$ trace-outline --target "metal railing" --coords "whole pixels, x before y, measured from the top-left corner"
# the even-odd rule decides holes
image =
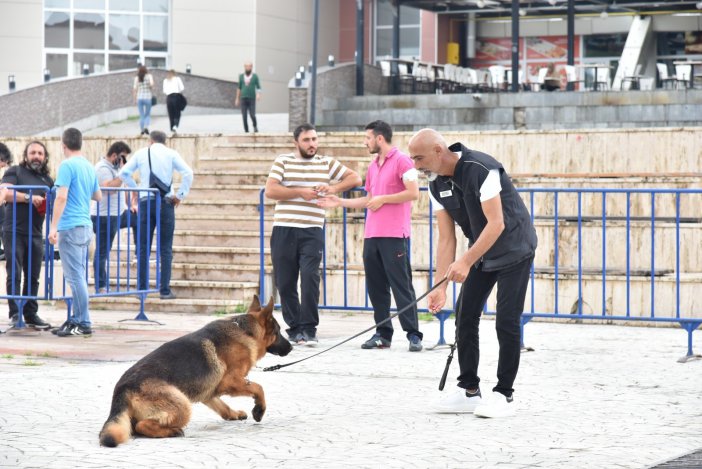
[[[694,295],[702,277],[702,256],[695,241],[702,219],[698,209],[702,204],[702,189],[622,189],[526,188],[519,190],[531,214],[532,221],[541,234],[534,264],[532,268],[528,303],[522,318],[522,327],[533,318],[612,321],[643,321],[679,324],[687,333],[687,354],[681,361],[694,357],[692,346],[692,334],[702,323],[702,312],[695,307]],[[348,229],[347,209],[342,209],[342,242],[333,245],[342,250],[342,293],[330,298],[328,291],[329,272],[325,248],[321,267],[323,284],[319,309],[346,310],[372,310],[366,293],[361,301],[349,300]],[[429,260],[426,268],[427,288],[434,283],[434,249],[433,206],[429,201],[425,218],[414,219],[414,238],[421,229],[426,229],[427,251],[415,241],[414,255],[422,254]],[[259,193],[260,237],[260,294],[264,298],[266,286],[264,189]],[[635,283],[641,293],[641,282],[648,282],[648,308],[642,298],[632,298]],[[591,308],[586,298],[596,297],[597,290],[600,297],[591,303],[599,305],[599,312],[585,310]],[[563,303],[569,294],[576,299],[569,311],[565,313]],[[447,309],[439,317],[442,322],[440,343],[445,343],[443,336],[443,321],[451,314]],[[492,297],[485,306],[485,314],[495,314]],[[458,288],[452,284],[453,305],[458,295]],[[664,288],[663,299],[658,300],[657,293]],[[412,262],[416,278],[419,264]],[[673,305],[664,301],[672,295]],[[325,240],[328,235],[325,225]],[[680,234],[684,228],[686,236]]]
[[[15,302],[18,308],[17,329],[25,327],[22,312],[27,301],[32,300],[64,300],[67,305],[67,318],[71,317],[72,295],[64,277],[58,274],[56,259],[60,257],[60,251],[50,244],[48,239],[55,196],[55,190],[45,186],[16,185],[11,188],[15,189],[12,203],[12,231],[3,236],[12,242],[10,246],[4,246],[6,253],[6,275],[11,279],[10,286],[0,298]],[[86,281],[94,280],[94,289],[91,289],[90,297],[110,297],[134,295],[140,299],[140,310],[135,320],[150,321],[144,311],[144,304],[147,294],[157,292],[160,279],[160,244],[161,240],[160,213],[161,197],[157,190],[153,189],[146,190],[140,189],[139,193],[148,193],[147,197],[156,199],[155,227],[151,222],[151,203],[147,204],[146,213],[126,211],[127,228],[126,265],[122,267],[122,260],[125,249],[118,228],[115,243],[107,249],[105,291],[101,292],[98,288],[99,277],[89,253],[86,262]],[[34,253],[32,243],[36,237],[30,228],[27,234],[17,232],[17,211],[27,210],[27,225],[31,228],[34,217],[33,204],[17,203],[17,196],[21,195],[21,191],[28,193],[30,198],[36,193],[49,194],[42,208],[46,212],[41,239],[43,244],[43,287],[34,294],[26,283],[32,283],[33,273],[32,257]],[[134,265],[138,272],[140,266],[138,257],[139,243],[130,243],[131,239],[141,240],[142,230],[146,230],[146,252],[151,253],[152,243],[148,235],[153,228],[155,232],[156,251],[155,264],[156,288],[149,288],[151,274],[149,268],[146,269],[146,289],[138,289],[137,274],[132,275],[130,267]],[[122,214],[125,207],[122,194],[136,191],[128,188],[101,188],[104,197],[102,202],[96,202],[98,215],[102,205],[107,204],[110,197],[118,197],[117,212],[113,217],[112,209],[108,203],[106,230],[109,232],[117,218]],[[27,249],[26,258],[21,260],[26,270],[25,286],[22,292],[18,292],[16,285],[21,283],[23,271],[17,271],[17,262],[10,261],[17,252],[17,242],[27,236]],[[99,252],[101,241],[108,241],[99,223],[95,227],[94,245],[95,253]],[[111,256],[117,259],[113,270],[110,261]],[[134,257],[136,262],[132,262],[132,247],[136,250]],[[150,255],[146,255],[147,264]],[[91,269],[94,273],[91,277]]]

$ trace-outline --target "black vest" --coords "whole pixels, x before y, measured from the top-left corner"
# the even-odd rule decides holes
[[[452,177],[440,176],[429,184],[429,189],[436,200],[440,203],[455,222],[460,226],[471,246],[480,235],[487,224],[480,200],[480,189],[490,170],[499,170],[501,189],[500,195],[503,213],[504,230],[494,244],[481,259],[483,271],[495,271],[518,263],[534,255],[537,244],[537,236],[526,207],[501,164],[489,155],[468,149],[458,142],[448,148],[454,152],[462,152]]]

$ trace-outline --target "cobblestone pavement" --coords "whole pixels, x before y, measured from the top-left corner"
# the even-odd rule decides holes
[[[685,333],[680,329],[532,322],[525,327],[526,343],[536,351],[523,354],[514,398],[520,407],[516,417],[499,420],[479,419],[471,415],[442,415],[429,412],[427,405],[439,395],[437,384],[447,358],[447,348],[410,354],[403,334],[397,333],[391,350],[360,350],[363,336],[318,357],[276,372],[263,372],[261,367],[297,360],[370,326],[371,315],[323,314],[318,349],[297,348],[287,357],[266,356],[249,378],[263,385],[269,406],[262,422],[225,422],[202,404],[196,404],[184,437],[160,440],[139,438],[113,449],[99,447],[97,435],[109,412],[111,394],[117,379],[133,362],[161,343],[214,319],[207,316],[152,314],[165,325],[117,322],[132,313],[96,311],[96,332],[91,338],[59,338],[45,332],[11,332],[0,336],[0,375],[3,389],[0,401],[0,468],[212,467],[275,468],[317,467],[322,468],[646,468],[702,447],[702,361],[675,362],[685,352]],[[480,370],[485,392],[495,383],[497,348],[493,320],[484,320],[481,327],[482,355]],[[422,323],[426,346],[438,340],[438,321]],[[42,316],[60,324],[63,310],[42,305]],[[248,398],[227,399],[234,407],[250,411],[254,403]],[[454,362],[446,390],[450,391],[459,367]],[[695,351],[702,351],[702,332],[695,333]],[[453,336],[452,326],[447,326],[447,340]]]

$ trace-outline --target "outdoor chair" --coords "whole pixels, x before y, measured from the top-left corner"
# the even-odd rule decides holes
[[[628,75],[628,70],[624,70],[624,75],[621,81],[621,89],[624,90],[626,89],[631,90],[640,90],[640,79],[643,77],[640,73],[642,66],[639,62],[636,66],[632,75]],[[625,83],[630,85],[625,89]]]
[[[669,76],[668,71],[668,66],[664,63],[658,63],[656,64],[660,82],[663,88],[669,88],[665,85],[672,84],[676,89],[678,85],[678,81],[677,77],[673,77]]]
[[[573,86],[580,83],[585,84],[584,80],[580,80],[577,74],[576,69],[574,65],[565,65],[564,68],[566,73],[567,85],[573,84]],[[583,87],[580,87],[579,90],[583,90]]]

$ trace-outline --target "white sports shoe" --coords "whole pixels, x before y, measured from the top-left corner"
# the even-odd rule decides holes
[[[515,415],[516,411],[516,405],[513,396],[508,398],[499,392],[493,392],[492,395],[483,400],[481,404],[476,407],[473,413],[478,417],[491,418],[509,417]]]
[[[457,388],[454,392],[443,396],[433,403],[432,408],[436,413],[473,413],[475,408],[483,401],[479,392],[474,397],[468,397],[466,394],[465,389]]]

